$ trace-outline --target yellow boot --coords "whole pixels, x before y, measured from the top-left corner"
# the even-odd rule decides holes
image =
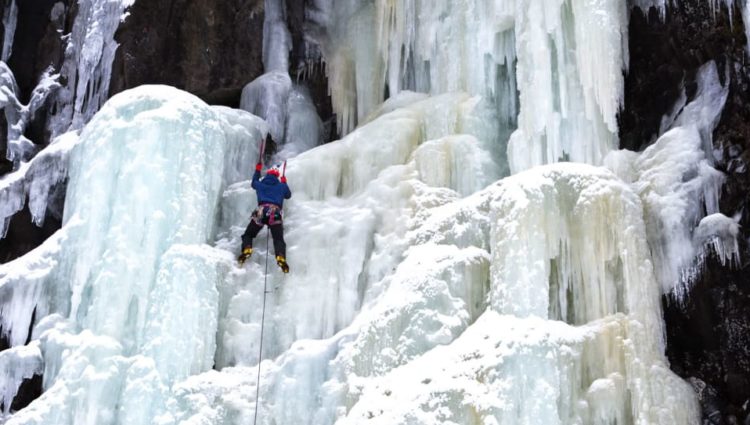
[[[239,265],[242,266],[247,259],[249,259],[252,254],[253,250],[253,248],[249,247],[245,247],[247,248],[244,248],[241,254],[238,258]]]
[[[289,271],[289,267],[284,256],[276,256],[276,259],[277,263],[282,270],[283,273],[288,273]]]

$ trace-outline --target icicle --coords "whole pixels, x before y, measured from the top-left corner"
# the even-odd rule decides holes
[[[728,12],[728,17],[731,27],[733,24],[733,16],[734,12],[735,0],[706,0],[709,2],[713,15],[714,19],[715,19],[720,10],[722,4],[725,6]]]
[[[67,178],[69,153],[78,142],[77,132],[70,132],[58,137],[46,148],[38,154],[28,163],[23,164],[20,169],[3,177],[0,181],[0,226],[0,236],[5,237],[11,217],[22,209],[28,196],[29,207],[33,222],[38,226],[42,226],[45,219],[50,201],[57,196],[57,190],[62,182]]]
[[[391,97],[404,90],[437,94],[460,90],[473,94],[483,95],[497,103],[503,123],[514,122],[517,113],[514,33],[513,29],[514,1],[498,1],[473,0],[461,3],[415,0],[403,1],[379,0],[373,4],[361,1],[333,6],[327,1],[319,0],[315,2],[317,11],[309,16],[316,30],[309,35],[317,39],[326,61],[333,107],[338,116],[338,127],[344,135],[351,131],[375,110],[384,99],[386,85]]]
[[[265,16],[263,32],[263,58],[264,68],[266,72],[280,72],[287,73],[289,69],[289,54],[292,48],[291,36],[286,24],[286,19],[285,2],[282,0],[265,0]]]
[[[11,404],[21,384],[25,379],[29,379],[36,375],[41,374],[42,370],[42,355],[40,351],[38,342],[25,346],[16,347],[0,352],[0,402],[3,406],[3,411],[0,418],[9,414],[11,409]]]
[[[56,97],[55,114],[50,118],[49,127],[53,137],[72,129],[81,129],[92,117],[108,98],[112,65],[118,44],[114,40],[115,33],[124,16],[125,11],[135,0],[79,0],[78,9],[71,33],[67,35],[67,43],[61,74],[66,82]]]
[[[59,75],[52,73],[51,66],[43,73],[38,84],[33,90],[28,104],[23,106],[18,99],[18,89],[14,75],[5,62],[0,62],[0,108],[4,109],[7,126],[7,139],[8,143],[6,156],[8,160],[13,161],[15,170],[19,169],[21,163],[29,160],[35,152],[35,145],[23,135],[27,126],[34,117],[36,111],[44,105],[47,97],[54,93],[60,86],[58,82]]]
[[[270,72],[262,75],[246,85],[243,89],[240,104],[240,108],[266,120],[272,138],[278,143],[282,143],[285,139],[285,132],[288,115],[288,102],[292,88],[292,82],[287,72]]]
[[[717,255],[720,261],[723,266],[735,266],[739,265],[740,255],[737,238],[740,226],[739,224],[740,214],[730,218],[720,213],[715,213],[703,218],[696,229],[693,236],[693,241],[698,256],[697,267],[697,274],[704,264],[711,250]]]
[[[246,85],[243,89],[239,107],[264,119],[268,122],[271,136],[281,149],[277,154],[276,160],[281,161],[320,144],[322,136],[322,123],[306,88],[292,83],[289,73],[289,55],[292,48],[291,36],[287,27],[285,5],[284,0],[265,0],[265,10],[263,56],[265,73]]]
[[[11,55],[17,22],[18,8],[15,0],[10,0],[6,5],[3,15],[3,23],[4,31],[2,51],[0,57],[0,61],[7,62]]]
[[[622,103],[624,86],[622,71],[628,62],[627,41],[627,3],[617,0],[595,1],[570,1],[557,0],[552,4],[539,0],[524,0],[525,7],[519,7],[516,25],[520,101],[519,128],[509,141],[508,154],[511,169],[513,173],[542,164],[565,161],[599,164],[607,153],[616,147],[617,141],[616,115]]]
[[[635,7],[639,7],[644,14],[648,14],[650,8],[652,7],[657,9],[659,13],[661,18],[664,19],[666,15],[666,10],[667,6],[671,4],[674,0],[629,0],[628,4],[631,4]],[[711,1],[716,1],[714,0],[708,0]]]

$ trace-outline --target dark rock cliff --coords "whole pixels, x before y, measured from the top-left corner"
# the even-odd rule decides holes
[[[116,32],[115,39],[120,45],[113,66],[110,95],[143,84],[166,84],[191,92],[209,103],[238,107],[241,91],[245,85],[263,73],[262,46],[264,13],[263,0],[171,0],[167,1],[138,1],[128,10],[129,16]]]
[[[750,303],[750,249],[747,242],[750,234],[750,179],[746,167],[750,160],[750,70],[746,48],[746,37],[739,9],[729,11],[723,5],[715,17],[706,0],[683,0],[668,8],[665,19],[661,19],[653,8],[647,15],[636,9],[632,13],[630,23],[630,70],[626,78],[625,108],[620,117],[622,148],[641,150],[655,139],[662,115],[671,110],[680,93],[680,83],[684,81],[688,98],[695,95],[695,75],[700,66],[710,60],[716,61],[722,76],[728,75],[729,97],[714,135],[716,166],[728,176],[720,198],[720,211],[729,216],[741,213],[740,254],[743,264],[722,266],[717,258],[709,258],[706,269],[694,284],[683,306],[665,297],[664,304],[667,333],[667,355],[673,370],[691,382],[698,393],[703,407],[704,424],[750,424]]]

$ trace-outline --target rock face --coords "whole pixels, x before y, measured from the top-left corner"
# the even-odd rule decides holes
[[[715,258],[709,258],[707,268],[692,288],[684,306],[668,299],[664,300],[668,344],[667,353],[673,370],[692,382],[701,399],[705,422],[712,424],[750,423],[748,404],[750,397],[750,279],[748,238],[750,234],[750,177],[746,168],[750,158],[750,72],[747,56],[745,31],[739,8],[729,11],[722,5],[715,17],[708,2],[701,0],[683,0],[668,8],[664,21],[653,8],[647,16],[638,10],[632,12],[630,26],[631,65],[626,80],[625,108],[620,117],[622,147],[635,150],[642,149],[655,138],[662,115],[670,111],[680,93],[680,82],[684,80],[688,99],[695,95],[695,73],[706,61],[715,60],[721,74],[729,79],[729,97],[714,136],[716,167],[728,175],[720,201],[720,210],[727,215],[741,214],[740,255],[743,263],[732,267],[724,266]]]
[[[264,12],[263,0],[171,0],[167,1],[137,1],[129,10],[129,15],[116,34],[115,39],[120,45],[115,58],[109,95],[143,84],[168,84],[192,93],[209,103],[238,107],[241,91],[244,85],[263,73],[262,48]]]

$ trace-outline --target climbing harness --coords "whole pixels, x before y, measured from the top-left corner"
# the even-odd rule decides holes
[[[251,220],[255,222],[257,225],[262,226],[266,224],[270,226],[281,223],[283,219],[283,212],[277,205],[269,203],[261,203],[251,215]]]
[[[257,420],[259,396],[262,355],[265,316],[267,288],[268,264],[269,241],[270,237],[270,227],[267,232],[265,266],[264,278],[263,301],[261,325],[260,344],[258,362],[258,369],[256,385],[256,398],[254,420],[253,424],[257,424]]]

